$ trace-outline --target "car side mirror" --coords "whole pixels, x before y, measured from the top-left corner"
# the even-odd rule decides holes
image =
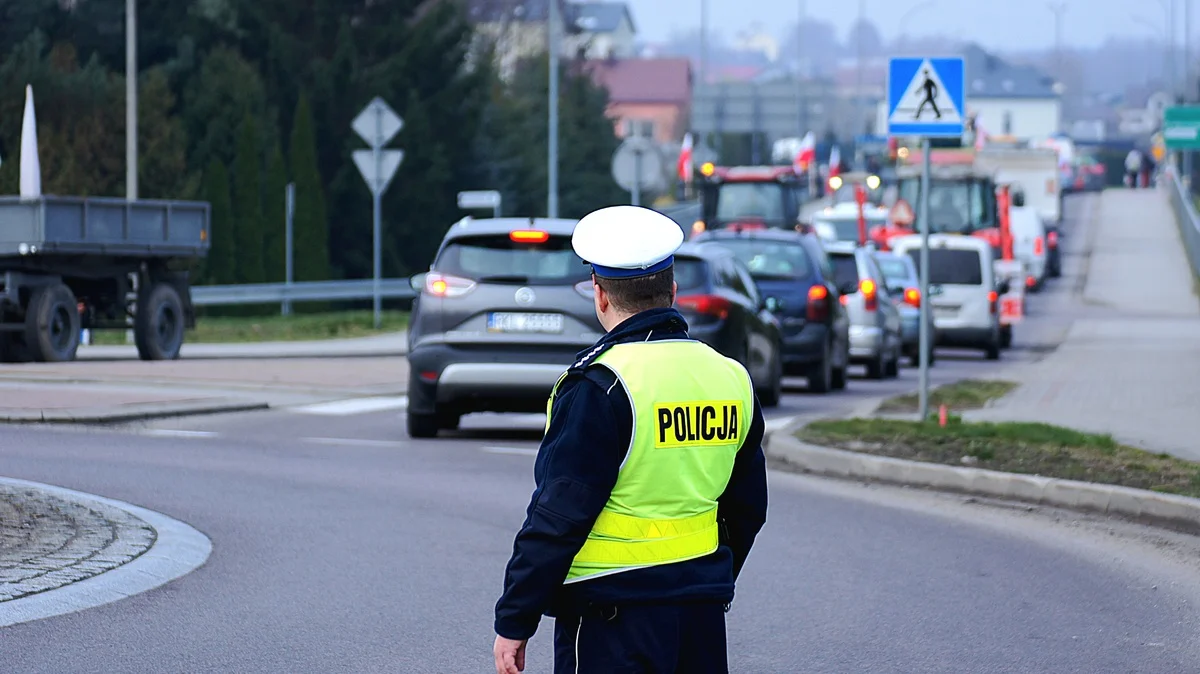
[[[763,308],[770,313],[777,313],[783,309],[783,302],[774,296],[768,296],[763,301]]]
[[[1008,280],[1001,280],[997,285],[996,290],[998,294],[1003,295],[1009,293],[1011,288]]]
[[[410,285],[415,292],[420,293],[422,292],[425,286],[426,273],[422,273],[414,275],[410,279]]]

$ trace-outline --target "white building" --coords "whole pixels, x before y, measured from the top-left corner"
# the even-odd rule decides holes
[[[1020,141],[1044,138],[1061,131],[1062,103],[1054,80],[1031,66],[1019,66],[1008,63],[974,45],[969,45],[963,49],[966,82],[967,116],[974,115],[979,126],[990,136],[1009,136]],[[886,134],[888,113],[886,101],[879,105],[877,129]]]

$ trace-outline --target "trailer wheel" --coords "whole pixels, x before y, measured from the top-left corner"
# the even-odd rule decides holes
[[[159,282],[150,287],[148,292],[139,294],[134,326],[135,342],[141,360],[173,360],[178,358],[184,337],[185,325],[185,318],[182,300],[178,291],[173,285]]]
[[[79,343],[80,331],[80,319],[76,299],[72,291],[65,284],[58,283],[34,288],[26,309],[25,328],[25,343],[32,360],[39,362],[62,362],[74,360]]]

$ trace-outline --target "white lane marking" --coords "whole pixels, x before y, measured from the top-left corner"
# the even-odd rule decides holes
[[[537,448],[514,447],[492,446],[485,446],[480,448],[482,451],[490,453],[532,456],[536,456],[538,452]]]
[[[389,448],[402,447],[405,443],[398,441],[376,440],[364,439],[342,438],[307,437],[300,440],[307,443],[341,446],[382,447]]]
[[[408,400],[406,395],[395,397],[377,397],[348,399],[295,407],[285,409],[294,413],[318,415],[344,416],[399,409],[406,409]]]
[[[163,437],[173,437],[182,438],[186,437],[203,438],[219,437],[219,432],[209,431],[168,429],[145,429],[139,433],[145,435]]]
[[[790,416],[786,417],[774,418],[765,420],[764,427],[766,432],[771,433],[779,431],[783,429],[795,420],[796,416]]]

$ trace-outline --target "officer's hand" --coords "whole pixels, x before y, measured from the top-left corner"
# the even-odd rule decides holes
[[[519,674],[525,670],[525,653],[527,640],[512,640],[498,635],[494,645],[494,655],[497,674]]]

